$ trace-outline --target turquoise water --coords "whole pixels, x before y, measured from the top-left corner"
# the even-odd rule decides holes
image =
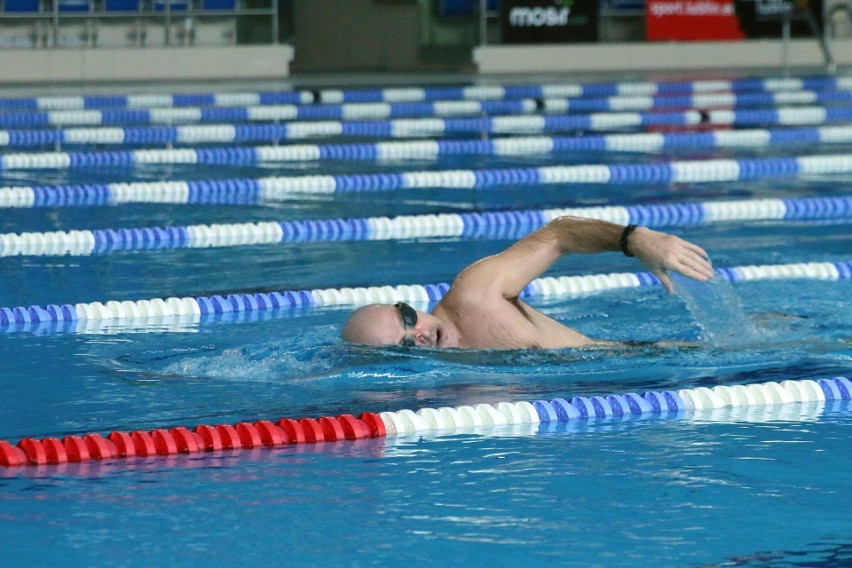
[[[593,566],[841,566],[852,563],[852,500],[847,489],[849,402],[693,413],[619,422],[496,428],[443,436],[430,435],[153,459],[137,459],[0,470],[0,546],[5,566],[200,566],[337,564],[355,566],[459,564]],[[466,352],[363,348],[342,343],[337,336],[348,309],[315,307],[223,321],[171,321],[97,326],[81,333],[29,332],[0,333],[0,440],[51,436],[431,407],[852,375],[850,281],[772,280],[729,284],[679,282],[675,297],[658,287],[620,290],[576,298],[532,301],[540,309],[591,336],[638,341],[672,340],[686,345],[609,350]],[[121,252],[95,257],[0,257],[0,306],[191,296],[228,292],[448,281],[467,263],[507,247],[511,240],[438,238],[403,241],[302,243],[187,250]],[[1,232],[367,216],[518,208],[848,194],[848,176],[824,178],[689,186],[510,188],[504,191],[423,190],[304,198],[260,206],[135,205],[118,207],[17,210],[0,212]],[[852,251],[849,220],[741,222],[669,229],[707,249],[716,266],[848,260]],[[260,176],[287,171],[303,173],[490,166],[640,159],[634,154],[385,164],[319,163],[287,168],[146,168],[72,173],[40,172],[2,173],[0,185]],[[565,258],[552,274],[589,274],[640,270],[635,261],[615,254]],[[747,152],[703,152],[723,158]]]
[[[591,429],[580,432],[500,433],[409,440],[388,445],[372,441],[326,447],[178,460],[174,463],[95,468],[4,481],[4,533],[9,551],[26,551],[20,565],[58,565],[57,552],[61,550],[63,563],[94,565],[228,566],[267,563],[306,566],[322,563],[350,565],[389,565],[401,562],[432,564],[435,558],[477,564],[486,559],[495,566],[550,563],[567,566],[683,565],[792,566],[841,566],[850,560],[848,505],[843,460],[850,425],[848,407],[765,422],[646,421]]]

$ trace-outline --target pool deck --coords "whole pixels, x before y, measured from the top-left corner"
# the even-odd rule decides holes
[[[56,86],[78,84],[96,85],[129,82],[231,81],[256,80],[280,81],[291,76],[291,64],[298,55],[290,44],[220,47],[192,47],[65,49],[7,49],[2,51],[3,71],[0,75],[0,86],[9,87],[27,85]],[[462,71],[479,78],[508,74],[659,72],[688,69],[695,72],[718,70],[737,71],[768,69],[785,70],[785,48],[781,40],[755,40],[739,42],[699,42],[570,44],[523,46],[491,45],[475,47],[471,52],[471,65]],[[825,69],[822,52],[816,40],[792,40],[786,50],[790,68]],[[838,68],[852,67],[852,40],[831,40],[829,44]],[[387,73],[385,81],[406,73]]]
[[[482,46],[474,49],[473,56],[479,74],[507,73],[623,71],[654,71],[676,69],[705,70],[721,69],[746,69],[772,67],[784,68],[785,46],[781,40],[750,40],[737,42],[658,42],[556,45],[509,46],[505,45]],[[789,67],[814,67],[824,65],[824,58],[817,40],[790,40],[786,48]],[[852,40],[835,40],[827,42],[838,67],[852,65]]]
[[[158,47],[130,48],[8,49],[0,51],[3,71],[0,75],[0,85],[43,84],[47,85],[161,81],[205,81],[275,79],[288,76],[294,55],[292,46],[285,44],[271,45],[250,45],[219,47]]]

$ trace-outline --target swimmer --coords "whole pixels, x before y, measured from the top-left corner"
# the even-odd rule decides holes
[[[595,253],[620,250],[627,256],[634,256],[656,275],[671,294],[674,289],[668,270],[696,280],[706,281],[714,275],[706,252],[702,248],[675,236],[633,225],[625,226],[604,221],[566,216],[558,218],[520,240],[504,251],[471,264],[458,275],[443,298],[430,313],[417,310],[402,302],[395,304],[371,304],[360,308],[351,315],[341,332],[343,339],[355,343],[374,345],[424,346],[442,348],[477,349],[544,349],[615,345],[620,343],[590,338],[531,307],[518,298],[523,289],[562,256],[571,253]]]

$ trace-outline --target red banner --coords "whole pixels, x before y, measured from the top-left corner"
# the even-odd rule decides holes
[[[647,39],[651,41],[671,41],[675,40],[686,41],[739,40],[745,37],[736,14],[734,0],[647,0],[646,11]]]

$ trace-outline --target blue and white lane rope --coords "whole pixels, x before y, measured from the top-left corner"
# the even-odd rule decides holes
[[[495,115],[481,117],[441,118],[437,117],[382,120],[303,120],[279,124],[282,119],[269,110],[251,115],[265,124],[233,124],[236,118],[223,111],[206,111],[202,109],[168,109],[144,111],[58,111],[47,113],[0,115],[0,128],[9,129],[39,128],[44,130],[0,130],[0,146],[45,144],[102,143],[146,144],[188,141],[201,141],[202,137],[227,136],[233,141],[266,139],[300,139],[311,137],[349,136],[358,137],[391,137],[473,133],[504,133],[578,130],[600,130],[646,126],[694,126],[700,124],[746,126],[824,124],[850,121],[852,110],[849,106],[788,106],[768,109],[649,112],[603,112],[583,114]],[[59,126],[114,126],[98,130],[96,137],[87,129],[69,129],[70,133],[46,129]],[[144,127],[122,127],[127,124],[166,124],[215,122],[220,124]],[[210,141],[228,141],[213,137]]]
[[[703,387],[670,391],[648,391],[641,394],[633,393],[592,396],[575,396],[568,399],[559,399],[468,405],[457,407],[423,408],[415,412],[408,410],[380,413],[388,437],[467,431],[506,425],[559,423],[583,423],[587,421],[618,421],[650,416],[669,417],[691,412],[714,409],[746,409],[797,403],[822,403],[826,401],[849,400],[852,392],[852,383],[845,376],[815,380],[793,380],[742,385]]]
[[[735,411],[799,403],[816,403],[820,405],[833,401],[847,401],[852,399],[852,380],[839,376],[830,378],[811,379],[691,388],[635,393],[594,395],[530,401],[487,403],[454,407],[424,408],[414,411],[406,409],[378,414],[385,427],[385,436],[390,437],[476,431],[511,425],[535,425],[544,426],[550,423],[583,424],[587,422],[607,421],[612,422],[648,417],[668,418],[688,414],[701,418],[705,410],[729,409]]]
[[[732,221],[779,220],[833,220],[852,219],[852,196],[697,202],[672,204],[587,207],[398,216],[393,218],[383,217],[207,224],[180,226],[13,233],[0,234],[0,256],[78,256],[101,255],[117,251],[129,251],[223,247],[301,242],[327,242],[457,237],[462,238],[519,238],[558,217],[566,215],[604,220],[625,225],[632,224],[654,227],[687,226]]]
[[[550,113],[657,110],[678,108],[685,109],[701,109],[724,108],[740,109],[765,106],[770,107],[792,105],[821,105],[843,103],[852,101],[852,91],[813,91],[807,90],[758,93],[741,93],[733,92],[671,96],[618,96],[598,98],[570,98],[534,99],[541,112]]]
[[[332,105],[291,105],[159,108],[132,110],[56,110],[0,115],[0,127],[17,129],[34,127],[61,126],[127,125],[134,124],[229,123],[320,120],[349,120],[509,115],[644,111],[651,110],[774,107],[790,105],[833,105],[852,102],[852,91],[793,91],[773,93],[719,93],[685,96],[631,97],[526,99],[498,101],[444,101],[413,103],[352,103]],[[10,145],[75,143],[74,133],[53,133],[34,131],[12,131]]]
[[[791,78],[749,78],[730,80],[583,83],[459,86],[369,89],[361,88],[345,90],[335,89],[241,92],[166,94],[66,96],[0,98],[0,110],[45,110],[123,108],[164,108],[194,106],[218,106],[302,103],[342,104],[348,102],[415,102],[445,100],[500,100],[524,98],[628,96],[706,93],[721,91],[752,92],[770,92],[808,90],[840,90],[852,88],[852,77],[812,77],[803,79]]]
[[[43,324],[57,327],[57,331],[74,331],[85,322],[110,322],[124,324],[146,321],[151,318],[187,317],[195,321],[220,317],[228,317],[308,307],[355,306],[371,303],[392,303],[400,301],[424,304],[440,300],[449,288],[448,282],[436,284],[337,288],[260,293],[217,295],[212,296],[159,298],[133,301],[113,301],[39,306],[0,308],[0,331],[26,331]],[[635,273],[618,273],[578,276],[544,277],[536,279],[527,286],[522,294],[522,298],[558,298],[625,288],[660,285],[659,280],[649,272]],[[732,267],[715,269],[719,276],[733,282],[775,279],[852,280],[852,261],[840,261]]]
[[[385,161],[411,159],[438,159],[442,157],[460,155],[493,156],[514,156],[555,154],[573,152],[653,152],[682,149],[759,148],[811,144],[839,144],[852,142],[852,127],[831,127],[733,130],[675,133],[638,133],[559,137],[539,136],[511,137],[485,140],[477,139],[404,141],[352,144],[304,144],[283,146],[196,148],[99,152],[70,152],[24,153],[0,155],[0,170],[45,169],[81,169],[111,167],[128,167],[154,164],[253,165],[263,163],[330,160],[365,161]]]
[[[46,111],[17,113],[13,115],[0,115],[0,126],[8,128],[41,127],[67,125],[109,125],[205,123],[223,122],[232,123],[255,122],[338,120],[365,120],[370,119],[443,117],[502,114],[528,114],[540,111],[542,104],[530,99],[515,101],[449,101],[430,103],[360,103],[340,105],[287,105],[199,108],[195,107],[136,110]],[[558,108],[562,105],[554,100],[553,107]]]
[[[361,174],[327,175],[158,182],[145,182],[0,188],[0,207],[53,207],[117,205],[128,203],[214,204],[256,204],[286,200],[305,195],[329,194],[345,192],[372,192],[432,188],[489,189],[564,184],[605,184],[638,185],[688,183],[701,183],[790,178],[801,176],[848,173],[852,171],[852,154],[773,158],[674,161],[655,163],[636,163],[469,170],[443,170]]]
[[[282,91],[249,92],[190,93],[180,94],[159,93],[122,95],[113,94],[101,95],[22,97],[0,98],[0,111],[53,110],[129,109],[200,107],[219,107],[288,104],[306,104],[315,103],[316,97],[312,91]]]
[[[72,143],[83,143],[80,132],[75,132],[74,137],[57,135],[46,128],[66,126],[112,126],[113,138],[123,125],[165,125],[149,131],[144,129],[126,127],[125,143],[140,143],[150,137],[152,143],[164,139],[168,140],[170,131],[174,142],[179,142],[177,136],[190,137],[229,127],[235,130],[233,136],[245,138],[259,135],[264,127],[281,139],[327,136],[399,136],[433,132],[437,129],[444,133],[459,132],[487,132],[499,127],[516,129],[539,128],[542,117],[495,114],[485,117],[440,118],[434,117],[382,120],[299,120],[293,111],[276,107],[261,107],[245,116],[233,109],[166,109],[146,111],[56,111],[45,113],[19,113],[12,115],[0,115],[0,129],[42,128],[46,130],[27,131],[9,130],[4,132],[4,137],[16,137],[17,143],[26,143],[28,137],[41,144]],[[643,124],[666,125],[683,125],[698,124],[702,118],[699,111],[647,112],[606,112],[570,115],[546,115],[552,127],[576,129],[593,129],[596,123],[611,128]],[[191,123],[202,123],[208,128],[190,128]],[[835,108],[831,107],[801,107],[808,109]],[[840,117],[844,107],[836,107]],[[239,124],[246,121],[265,124]],[[793,110],[800,107],[781,107]]]

